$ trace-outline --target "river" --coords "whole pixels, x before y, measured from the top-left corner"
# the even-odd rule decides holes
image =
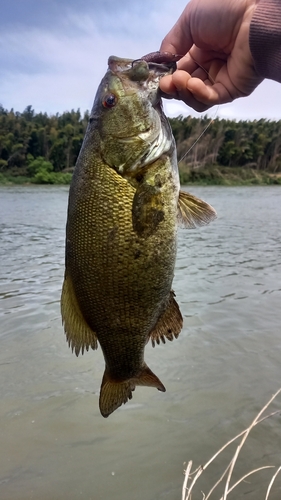
[[[64,239],[68,187],[19,186],[0,188],[0,341],[0,496],[1,500],[163,500],[181,500],[184,463],[192,459],[195,467],[206,462],[223,444],[247,427],[270,397],[281,385],[281,187],[189,187],[191,192],[212,204],[219,216],[209,227],[193,230],[180,230],[176,271],[173,285],[184,319],[184,327],[178,339],[165,345],[146,348],[145,360],[166,386],[167,392],[161,393],[152,388],[137,387],[132,400],[107,419],[101,417],[98,407],[99,391],[104,365],[101,349],[76,357],[67,346],[61,322],[59,301],[64,269]],[[281,427],[278,415],[254,427],[238,461],[234,479],[261,465],[281,465]],[[230,497],[235,499],[262,500],[274,469],[262,471],[247,479]],[[233,446],[201,476],[196,500],[213,485],[236,450]],[[277,478],[269,499],[281,499],[281,478]],[[281,394],[271,406],[270,412],[281,408]]]

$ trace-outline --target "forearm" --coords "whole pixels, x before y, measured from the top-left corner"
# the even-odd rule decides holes
[[[254,59],[255,67],[258,74],[264,78],[275,80],[281,83],[281,0],[261,0],[258,4],[252,19],[250,29],[250,47],[252,55]]]

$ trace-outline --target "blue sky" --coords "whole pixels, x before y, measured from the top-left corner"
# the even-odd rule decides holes
[[[186,4],[185,0],[0,0],[0,103],[6,108],[21,111],[30,103],[37,112],[56,113],[79,108],[83,111],[91,108],[97,87],[107,68],[107,60],[110,55],[137,58],[144,54],[158,49],[162,39],[176,21]],[[281,108],[279,104],[281,96],[281,86],[275,82],[267,81],[261,84],[251,96],[217,108],[212,108],[208,113],[210,117],[218,116],[224,118],[249,119],[267,118],[272,119],[281,119]],[[165,109],[168,116],[188,115],[201,116],[180,102],[174,100],[165,102]]]

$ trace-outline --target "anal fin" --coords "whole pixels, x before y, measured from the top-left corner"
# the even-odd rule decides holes
[[[216,218],[216,212],[214,208],[206,202],[187,192],[180,191],[179,195],[178,206],[178,219],[180,224],[185,228],[190,229],[209,224],[212,221]]]
[[[62,320],[68,343],[78,357],[80,350],[83,353],[85,348],[88,352],[90,346],[93,349],[97,349],[97,339],[96,335],[88,325],[83,316],[76,298],[71,278],[66,271],[63,285],[61,299],[61,310]]]
[[[175,299],[175,294],[171,290],[168,304],[164,312],[160,317],[158,321],[153,329],[150,334],[150,338],[152,342],[152,346],[155,347],[155,343],[160,344],[161,340],[164,344],[166,339],[171,341],[175,338],[177,338],[182,328],[183,322],[182,316],[178,305]]]
[[[166,390],[164,386],[157,376],[151,371],[145,363],[144,364],[139,374],[129,379],[122,381],[112,379],[107,368],[105,370],[102,382],[99,401],[99,405],[102,416],[106,418],[119,407],[130,399],[132,399],[132,393],[135,389],[136,386],[142,386],[155,387],[160,391],[165,392]]]

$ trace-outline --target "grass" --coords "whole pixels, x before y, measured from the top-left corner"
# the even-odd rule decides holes
[[[251,475],[256,473],[261,470],[276,467],[271,465],[257,468],[252,470],[244,475],[239,480],[232,484],[231,483],[232,475],[241,450],[245,443],[251,430],[257,425],[263,421],[277,414],[281,413],[279,410],[264,416],[264,413],[269,406],[281,391],[281,387],[271,398],[262,409],[249,426],[249,427],[226,443],[205,465],[199,467],[193,471],[192,470],[193,463],[189,460],[185,472],[185,476],[182,489],[182,500],[192,500],[192,495],[195,485],[199,478],[211,463],[232,443],[240,438],[241,438],[233,457],[230,462],[222,473],[219,479],[211,488],[207,494],[202,492],[202,500],[209,500],[216,488],[224,482],[224,491],[222,496],[217,496],[217,500],[226,500],[230,492],[234,490],[239,484]],[[269,500],[269,496],[276,478],[281,469],[281,465],[274,473],[269,483],[264,500]]]

